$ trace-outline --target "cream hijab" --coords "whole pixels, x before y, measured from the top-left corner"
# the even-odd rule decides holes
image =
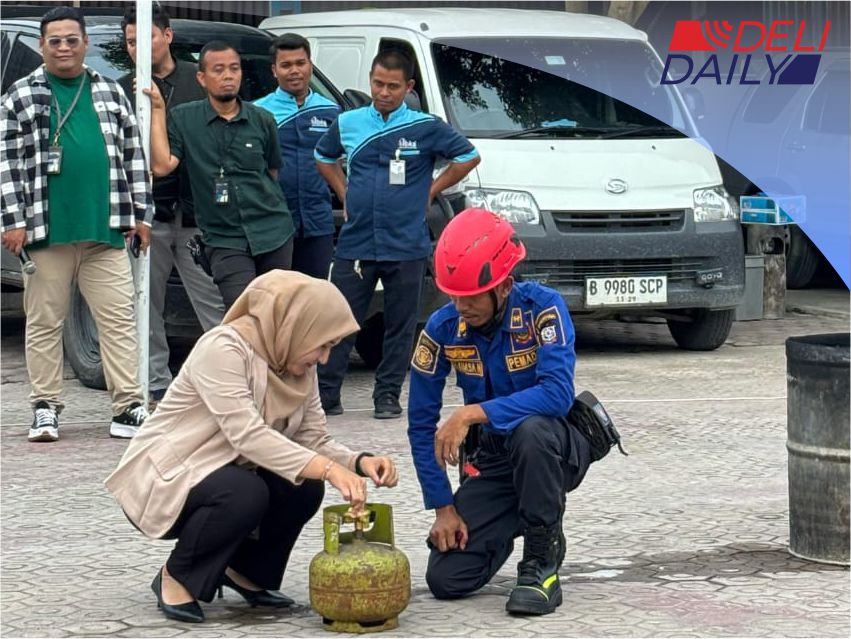
[[[294,376],[287,371],[286,365],[329,342],[334,342],[357,331],[359,327],[344,296],[332,283],[292,271],[274,270],[255,278],[238,298],[223,319],[223,324],[229,324],[250,344],[258,355],[268,364],[270,371],[262,413],[267,423],[290,416],[305,402],[312,389],[314,378],[312,368],[306,375]]]

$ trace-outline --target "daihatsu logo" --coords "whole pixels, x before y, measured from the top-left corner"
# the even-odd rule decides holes
[[[612,179],[607,182],[605,189],[608,193],[615,194],[621,194],[625,193],[628,189],[628,184],[624,180],[620,179]]]

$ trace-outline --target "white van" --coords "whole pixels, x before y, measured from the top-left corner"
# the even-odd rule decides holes
[[[680,131],[696,137],[695,126],[675,88],[659,84],[662,65],[644,33],[616,20],[597,16],[533,10],[449,8],[339,11],[271,17],[259,26],[275,33],[296,32],[309,39],[314,60],[337,86],[368,92],[371,60],[380,51],[390,48],[405,50],[415,62],[415,93],[419,108],[443,118],[473,141],[483,160],[449,200],[455,212],[468,205],[489,207],[514,223],[529,252],[518,270],[523,279],[537,280],[560,291],[574,314],[628,318],[652,316],[665,318],[677,343],[684,348],[709,351],[723,344],[744,291],[743,241],[735,202],[724,189],[719,168],[712,152]],[[641,110],[593,88],[611,83],[613,94],[621,81],[641,84],[647,97],[678,127],[673,128]],[[513,52],[532,63],[523,64],[504,51]]]

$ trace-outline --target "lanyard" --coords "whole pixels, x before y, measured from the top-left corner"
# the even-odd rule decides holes
[[[84,71],[77,92],[68,110],[63,116],[57,99],[55,95],[52,95],[52,99],[53,105],[56,111],[57,121],[56,129],[54,135],[53,142],[53,146],[58,146],[60,134],[62,128],[65,124],[76,106],[81,95],[83,87],[85,83],[85,73]]]
[[[225,138],[230,122],[225,122],[222,126],[223,130],[221,136],[216,136],[217,146],[219,151],[220,167],[220,177],[224,177],[224,162],[239,132],[236,128],[234,128],[229,140],[225,146]]]

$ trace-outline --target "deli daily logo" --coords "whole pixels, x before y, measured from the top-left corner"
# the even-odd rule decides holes
[[[713,52],[698,69],[692,56],[684,53],[668,53],[662,73],[661,84],[702,83],[754,85],[759,83],[795,85],[814,84],[821,57],[818,53],[824,50],[831,24],[828,19],[820,31],[818,44],[805,42],[806,21],[776,20],[767,23],[756,21],[742,21],[736,24],[728,22],[689,20],[676,23],[669,48],[670,52],[701,51]],[[764,58],[768,71],[768,75],[747,74],[754,57]],[[728,51],[733,53],[729,60],[719,61],[718,51]],[[686,64],[684,70],[679,62]]]

